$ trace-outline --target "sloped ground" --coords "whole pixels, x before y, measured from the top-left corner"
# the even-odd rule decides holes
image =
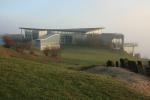
[[[32,61],[15,58],[9,57],[1,57],[0,55],[0,84],[1,82],[0,89],[0,100],[146,100],[144,96],[124,86],[117,81],[110,77],[106,75],[96,75],[88,73],[76,71],[69,70],[60,65],[56,66],[52,64],[45,64],[39,63]]]
[[[111,78],[108,73],[105,75],[98,75],[77,71],[70,70],[65,66],[72,66],[72,64],[68,64],[68,62],[63,63],[65,62],[60,63],[50,62],[50,58],[43,56],[34,56],[26,54],[22,54],[10,49],[0,47],[0,84],[1,82],[0,89],[0,100],[42,100],[40,99],[47,100],[55,99],[58,100],[69,100],[67,99],[74,100],[114,100],[148,100],[150,99],[145,99],[145,97],[141,94],[130,89],[121,84],[120,83],[116,78]],[[98,53],[100,49],[94,50],[96,49],[93,49],[89,51],[88,50],[82,55],[83,51],[86,48],[79,48],[78,52],[77,52],[73,50],[75,49],[71,50],[74,55],[66,54],[65,55],[63,51],[63,56],[67,55],[72,57],[76,57],[77,61],[73,58],[73,64],[79,63],[80,65],[83,60],[85,64],[89,64],[89,62],[89,61],[94,60],[90,63],[98,63],[103,59],[99,59],[95,62],[96,57],[94,56],[98,55],[102,55]],[[82,56],[75,55],[79,53],[79,51],[82,51],[80,54]],[[87,56],[87,60],[84,59],[83,55]],[[107,51],[105,51],[105,54],[107,54]],[[120,56],[115,55],[119,58]],[[70,60],[70,58],[66,59]],[[78,60],[81,62],[77,62]],[[46,63],[44,62],[48,62],[50,63]],[[112,54],[111,51],[110,54]],[[106,56],[108,55],[103,55]],[[90,57],[92,56],[93,58]],[[114,76],[116,75],[111,75]]]
[[[36,58],[32,55],[30,55],[26,53],[20,53],[12,49],[6,48],[2,46],[0,46],[0,55],[3,56],[12,57],[25,58],[30,59],[28,58],[33,59],[34,59]]]
[[[0,46],[0,55],[7,56],[15,56],[19,55],[17,52],[11,49],[5,48],[2,46]]]
[[[57,58],[53,59],[49,57],[47,57],[43,55],[42,56],[42,51],[40,54],[37,52],[33,52],[36,54],[30,54],[29,51],[27,51],[23,53],[17,52],[16,50],[3,47],[4,46],[0,46],[0,56],[13,57],[25,59],[29,60],[33,60],[34,61],[46,63],[51,61],[56,62],[58,62],[62,59]]]
[[[115,79],[120,81],[123,82],[124,85],[126,85],[131,88],[146,95],[147,96],[149,96],[150,98],[150,78],[146,77],[142,75],[136,74],[125,69],[113,67],[105,67],[100,66],[92,68],[85,70],[88,72],[94,73],[98,74],[109,75]]]

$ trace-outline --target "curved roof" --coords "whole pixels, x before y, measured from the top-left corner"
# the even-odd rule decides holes
[[[87,32],[101,29],[105,29],[103,27],[100,27],[96,28],[79,28],[65,29],[45,29],[31,28],[21,28],[19,29],[29,30],[33,30],[46,31],[58,31],[71,32]]]

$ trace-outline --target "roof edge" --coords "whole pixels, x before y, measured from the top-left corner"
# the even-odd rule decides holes
[[[101,27],[89,28],[74,28],[62,29],[52,29],[40,28],[31,28],[19,27],[19,29],[23,29],[32,30],[61,30],[59,31],[64,30],[71,30],[84,29],[105,29],[105,27]]]

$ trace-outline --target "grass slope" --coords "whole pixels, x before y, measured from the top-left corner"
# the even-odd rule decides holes
[[[94,100],[117,100],[115,99],[122,100],[143,100],[145,99],[143,95],[139,94],[132,90],[122,85],[117,81],[106,75],[96,75],[84,72],[76,71],[68,68],[72,67],[76,67],[77,65],[84,66],[95,64],[104,64],[106,60],[111,59],[117,60],[121,57],[133,59],[136,59],[122,52],[117,52],[100,48],[95,48],[67,46],[63,48],[61,53],[62,61],[58,63],[59,62],[53,62],[49,60],[49,57],[39,56],[31,56],[27,54],[22,55],[12,50],[0,47],[0,55],[4,55],[0,57],[0,100],[49,100],[53,99],[58,100]]]
[[[144,99],[142,95],[135,92],[123,86],[118,82],[107,76],[100,76],[92,74],[76,71],[69,70],[64,67],[66,65],[55,66],[57,65],[54,66],[50,64],[44,64],[32,61],[9,57],[0,57],[0,99],[3,100],[49,100],[53,99],[58,100],[69,100],[67,99],[74,100],[142,100]]]

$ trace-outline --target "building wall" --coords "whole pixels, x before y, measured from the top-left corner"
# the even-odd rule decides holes
[[[102,33],[102,29],[96,29],[90,30],[89,28],[89,32],[87,28],[87,30],[81,29],[75,30],[71,29],[73,30],[25,30],[25,37],[28,39],[34,40],[38,42],[34,43],[42,50],[47,47],[60,47],[60,44],[80,44],[82,42],[87,43],[87,38],[89,38],[88,34],[89,35],[93,35],[92,34],[98,35],[98,37],[92,36],[91,42],[93,42],[93,44],[96,38],[97,42],[96,40],[95,44],[100,44],[111,47],[115,49],[123,49],[124,40],[124,36],[122,34],[110,33]],[[48,36],[49,35],[53,35],[45,39],[41,39],[44,37]]]
[[[96,30],[91,31],[85,33],[87,34],[101,34],[102,33],[102,29],[98,29]]]
[[[62,31],[58,32],[60,35],[60,44],[64,45],[64,44],[68,45],[69,44],[73,44],[73,34],[74,36],[75,32],[60,32]]]
[[[65,45],[63,44],[69,45],[67,44],[72,44],[73,42],[73,34],[61,34],[60,37],[61,35],[60,40],[60,44]]]
[[[86,41],[87,35],[82,33],[75,33],[77,34],[73,34],[73,37],[72,44],[79,44],[79,42],[83,42]]]
[[[76,32],[65,32],[67,33],[64,32],[60,34],[61,38],[60,39],[60,43],[63,44],[68,44],[66,45],[71,44],[78,44],[79,42],[80,40],[80,42],[85,40],[87,35],[82,33]]]
[[[39,38],[39,31],[37,30],[33,30],[31,34],[32,36],[32,40],[34,40]]]
[[[25,30],[25,38],[29,40],[33,40],[38,39],[46,35],[47,35],[47,31],[43,31],[35,30]]]
[[[39,40],[39,44],[38,45],[40,49],[40,50],[44,50],[46,48],[50,48],[48,49],[55,48],[60,48],[60,35],[59,34],[55,34],[45,39],[43,39]]]
[[[46,35],[47,35],[48,32],[46,31],[39,31],[38,34],[38,38],[40,38]]]
[[[33,35],[31,34],[33,34],[32,31],[33,30],[25,30],[25,38],[28,40],[32,40],[33,39]]]
[[[105,34],[101,34],[100,41],[102,44],[102,45],[112,47],[110,48],[117,49],[123,49],[124,43],[124,35],[120,34],[110,33],[103,33]]]

